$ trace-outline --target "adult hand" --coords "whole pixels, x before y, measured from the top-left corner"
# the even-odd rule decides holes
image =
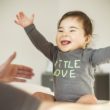
[[[11,64],[11,63],[14,59],[16,57],[16,53],[14,52],[4,63],[0,65],[0,82],[10,82],[15,81],[19,82],[23,82],[27,81],[23,78],[29,79],[32,78],[33,74],[34,76],[32,69],[32,68],[22,65],[15,64]]]

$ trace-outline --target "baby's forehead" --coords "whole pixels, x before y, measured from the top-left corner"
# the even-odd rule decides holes
[[[59,28],[60,28],[64,26],[68,26],[73,28],[75,26],[80,25],[82,28],[83,24],[82,20],[80,20],[76,17],[68,17],[64,19],[60,22],[58,29]]]
[[[64,23],[66,20],[67,24],[69,21],[74,22],[75,21],[79,23],[82,23],[83,25],[84,19],[78,16],[71,16],[67,17],[61,20],[61,21],[59,25],[61,25],[63,21]]]
[[[59,20],[57,27],[58,25],[57,29],[59,29],[59,27],[61,27],[63,23],[69,24],[70,22],[74,24],[75,23],[79,25],[83,28],[84,28],[84,22],[85,20],[80,16],[76,16],[70,15],[72,16],[67,16],[62,18],[61,20],[60,18],[60,22]]]

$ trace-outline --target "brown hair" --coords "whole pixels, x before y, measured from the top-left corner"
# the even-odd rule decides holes
[[[66,13],[61,17],[61,18],[58,23],[58,29],[59,27],[61,22],[65,19],[69,17],[76,17],[83,22],[83,26],[85,33],[85,35],[92,35],[93,29],[92,23],[90,19],[84,12],[80,11],[70,11]]]

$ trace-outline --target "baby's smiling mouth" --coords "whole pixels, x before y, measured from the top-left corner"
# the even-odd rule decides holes
[[[71,43],[71,41],[67,40],[62,40],[61,43],[63,45],[67,45]]]

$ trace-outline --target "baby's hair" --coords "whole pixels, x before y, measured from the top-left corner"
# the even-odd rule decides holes
[[[80,11],[70,11],[66,13],[65,13],[61,18],[58,23],[57,29],[58,28],[59,28],[60,25],[63,20],[69,17],[73,17],[78,18],[78,20],[82,21],[84,30],[85,31],[85,35],[92,35],[93,29],[92,23],[90,19],[84,12]]]

